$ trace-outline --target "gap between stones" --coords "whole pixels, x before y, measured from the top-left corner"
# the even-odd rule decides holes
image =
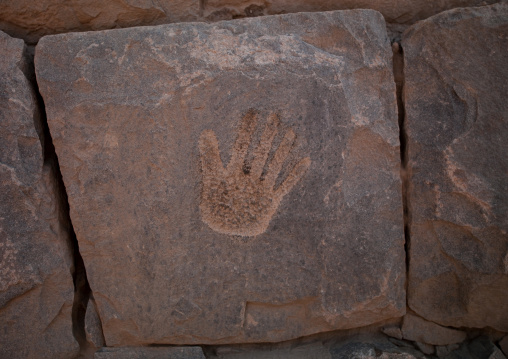
[[[31,83],[35,94],[42,128],[43,135],[40,139],[43,150],[43,156],[44,166],[50,167],[56,182],[58,199],[60,206],[60,218],[68,232],[68,244],[73,256],[73,268],[71,268],[71,274],[73,278],[74,290],[74,296],[72,310],[72,329],[74,338],[78,342],[80,349],[79,357],[85,357],[92,349],[91,344],[87,341],[85,327],[85,318],[86,310],[91,294],[91,290],[87,279],[85,266],[79,250],[77,239],[75,234],[70,216],[70,211],[67,194],[60,169],[57,155],[52,140],[48,125],[44,102],[39,90],[35,74],[34,55],[34,47],[29,47],[26,52],[30,65],[30,76],[28,79]]]
[[[410,221],[409,200],[408,189],[409,183],[408,164],[407,131],[405,121],[405,106],[403,98],[404,84],[404,64],[403,49],[399,40],[392,43],[393,61],[393,71],[396,88],[396,95],[398,115],[400,151],[401,169],[400,171],[402,190],[404,234],[405,242],[404,247],[405,251],[406,277],[405,285],[406,293],[406,308],[409,308],[408,301],[409,268],[410,260],[409,252],[410,248]]]

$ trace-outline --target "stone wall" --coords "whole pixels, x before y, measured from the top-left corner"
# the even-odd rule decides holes
[[[0,120],[0,357],[25,358],[502,358],[508,355],[508,104],[508,3],[471,1],[408,2],[378,1],[136,1],[86,2],[50,0],[37,3],[0,1]]]

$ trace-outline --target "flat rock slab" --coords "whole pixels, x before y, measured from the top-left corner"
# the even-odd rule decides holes
[[[191,346],[187,347],[135,347],[113,348],[103,348],[94,353],[94,359],[205,359],[205,356],[201,347],[194,347]]]
[[[224,346],[216,347],[208,351],[207,356],[211,359],[306,359],[310,358],[315,359],[332,359],[330,352],[321,342],[299,343],[294,343],[294,341],[289,342],[269,344],[251,344],[236,346]]]
[[[207,25],[199,23],[50,36],[42,39],[36,50],[36,70],[70,203],[71,215],[108,346],[147,344],[207,344],[280,341],[328,330],[358,327],[405,313],[403,229],[397,117],[390,47],[382,17],[377,11],[353,11],[276,16]]]
[[[405,62],[405,97],[408,145],[409,198],[411,225],[409,288],[409,306],[420,316],[445,326],[468,327],[491,327],[501,331],[508,331],[508,143],[508,50],[508,4],[501,3],[492,6],[448,11],[417,24],[406,32],[403,39]]]
[[[0,358],[70,358],[77,355],[79,347],[72,334],[71,310],[74,290],[71,272],[72,260],[68,233],[64,224],[60,219],[60,207],[54,176],[50,167],[44,164],[43,150],[39,136],[42,136],[42,126],[36,99],[29,77],[29,66],[23,40],[12,38],[0,31],[0,324]]]
[[[30,0],[18,0],[16,1],[0,1],[0,29],[14,36],[22,38],[29,43],[36,44],[41,37],[50,34],[75,31],[93,31],[106,29],[144,25],[198,20],[200,9],[199,0],[112,0],[108,1],[94,0],[69,1],[65,0],[41,0],[36,3]]]
[[[466,333],[455,329],[443,327],[435,323],[427,321],[415,315],[407,313],[404,317],[402,327],[401,329],[403,338],[408,340],[433,345],[441,345],[441,346],[460,343],[466,339]]]

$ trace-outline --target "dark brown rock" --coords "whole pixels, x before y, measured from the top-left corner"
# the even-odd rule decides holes
[[[445,358],[451,353],[459,348],[461,346],[458,344],[450,344],[452,345],[440,346],[436,346],[435,348],[437,357],[441,359],[441,358]]]
[[[390,326],[382,328],[382,332],[391,337],[398,339],[402,339],[402,333],[400,328],[395,326]]]
[[[432,345],[425,343],[419,342],[415,342],[416,347],[422,352],[425,354],[429,355],[434,354],[435,350],[435,347]]]
[[[191,344],[280,341],[328,330],[358,327],[402,315],[405,309],[404,284],[405,268],[404,261],[397,119],[390,46],[381,15],[373,11],[351,11],[266,17],[216,24],[185,24],[44,37],[36,48],[36,70],[71,207],[71,215],[108,346],[152,344]]]
[[[462,331],[443,327],[437,324],[425,320],[412,314],[405,314],[402,327],[402,334],[404,339],[433,345],[446,345],[460,343],[466,339],[466,333]]]
[[[470,341],[462,343],[459,348],[451,352],[444,357],[447,359],[475,359],[479,358],[492,359],[505,359],[505,357],[501,351],[492,341],[488,336],[480,336]]]
[[[508,156],[508,101],[508,50],[508,4],[502,3],[486,7],[451,10],[419,23],[406,32],[403,39],[405,62],[405,81],[404,96],[408,144],[409,207],[412,220],[410,230],[409,306],[422,317],[445,326],[466,327],[491,327],[501,331],[508,331],[508,269],[506,260],[508,251]]]
[[[305,343],[289,345],[285,342],[268,345],[246,345],[239,347],[232,346],[230,347],[226,346],[222,347],[214,348],[213,353],[207,355],[209,359],[306,359],[310,358],[315,359],[332,359],[330,352],[322,343],[318,342]]]
[[[345,344],[333,345],[330,349],[331,359],[342,359],[346,358],[363,359],[422,359],[426,357],[415,349],[399,348],[392,344],[381,341],[382,342],[359,342],[354,341]]]
[[[94,298],[90,298],[87,304],[85,315],[85,331],[87,340],[93,347],[98,348],[106,346],[102,330],[102,326],[95,302]]]
[[[187,346],[189,347],[136,347],[114,348],[103,348],[93,354],[95,359],[205,359],[202,349],[198,347]]]
[[[506,357],[507,355],[508,357],[508,335],[507,335],[499,341],[499,346],[502,350]]]
[[[77,354],[79,348],[72,334],[71,312],[73,299],[73,287],[71,271],[72,261],[67,229],[61,219],[61,210],[54,175],[49,165],[44,164],[43,151],[39,137],[42,133],[42,126],[33,89],[28,79],[29,74],[24,42],[0,32],[0,324],[0,358],[70,358]]]

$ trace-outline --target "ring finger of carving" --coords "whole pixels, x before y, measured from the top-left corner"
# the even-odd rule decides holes
[[[262,172],[267,160],[273,141],[278,131],[279,117],[275,114],[273,114],[268,117],[264,132],[254,153],[254,158],[252,164],[251,173],[252,177],[257,179],[261,176]]]
[[[278,176],[282,168],[284,162],[288,156],[292,148],[295,138],[295,134],[290,128],[286,133],[283,139],[275,153],[270,164],[269,164],[265,179],[267,186],[273,187]]]

